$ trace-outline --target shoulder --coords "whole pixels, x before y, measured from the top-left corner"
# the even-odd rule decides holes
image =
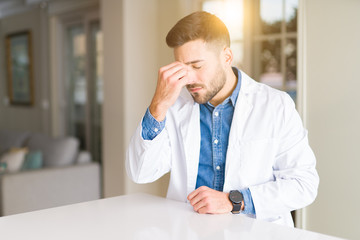
[[[241,72],[242,76],[242,83],[240,92],[246,95],[249,100],[254,104],[269,105],[281,107],[279,106],[295,106],[294,102],[290,96],[285,92],[271,87],[265,84],[256,81],[247,75],[243,72]]]

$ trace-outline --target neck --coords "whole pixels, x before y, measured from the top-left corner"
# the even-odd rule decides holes
[[[236,87],[237,83],[237,78],[233,71],[231,67],[227,70],[226,75],[226,80],[224,85],[222,89],[218,92],[216,96],[211,99],[210,102],[213,106],[216,106],[222,103],[227,97],[231,96],[232,93]]]

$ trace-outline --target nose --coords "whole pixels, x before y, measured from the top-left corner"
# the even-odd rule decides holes
[[[196,75],[194,71],[195,70],[189,69],[187,73],[188,83],[186,84],[192,84],[196,82]]]

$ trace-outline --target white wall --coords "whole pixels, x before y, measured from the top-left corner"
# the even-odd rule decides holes
[[[123,96],[124,90],[123,85],[123,39],[122,41],[123,10],[122,1],[110,0],[103,0],[100,2],[101,10],[102,28],[104,39],[104,44],[103,49],[104,53],[104,84],[103,123],[103,189],[105,197],[113,196],[125,193],[125,180],[123,167],[124,149],[124,134],[123,127],[124,123],[123,119],[124,105]]]
[[[124,89],[127,89],[124,93],[124,105],[125,109],[124,122],[125,126],[124,133],[125,138],[124,141],[126,148],[133,133],[150,102],[156,85],[159,56],[159,52],[160,30],[158,24],[158,19],[159,13],[157,0],[140,0],[135,1],[124,1],[124,27],[123,31],[124,35]],[[126,176],[126,193],[142,191],[140,192],[158,193],[158,189],[159,185],[153,184],[151,186],[134,184]]]
[[[101,11],[102,27],[104,35],[104,97],[104,143],[103,147],[104,151],[104,193],[106,197],[135,192],[146,192],[158,195],[165,196],[168,182],[168,175],[152,184],[140,185],[132,183],[125,173],[124,164],[126,150],[131,137],[151,101],[156,85],[158,69],[163,65],[170,63],[173,59],[172,51],[166,46],[165,37],[169,30],[190,6],[189,1],[169,0],[101,0]]]
[[[307,229],[337,236],[353,239],[358,239],[360,235],[359,221],[360,211],[359,201],[360,197],[360,101],[358,96],[360,89],[359,71],[360,67],[360,0],[346,0],[342,1],[336,0],[304,0],[306,24],[305,29],[306,39],[305,58],[305,77],[307,82],[306,93],[307,99],[306,112],[310,143],[317,157],[317,167],[320,177],[320,184],[318,196],[314,204],[307,208],[306,215],[306,221]]]

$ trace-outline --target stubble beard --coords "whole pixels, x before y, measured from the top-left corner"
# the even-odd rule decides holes
[[[219,68],[217,72],[210,82],[208,88],[206,85],[200,84],[192,84],[187,86],[187,88],[201,87],[206,90],[205,94],[204,95],[200,95],[200,94],[196,92],[191,94],[195,102],[199,104],[203,104],[208,102],[215,97],[220,90],[224,87],[226,80],[226,76],[225,71],[220,68]]]

